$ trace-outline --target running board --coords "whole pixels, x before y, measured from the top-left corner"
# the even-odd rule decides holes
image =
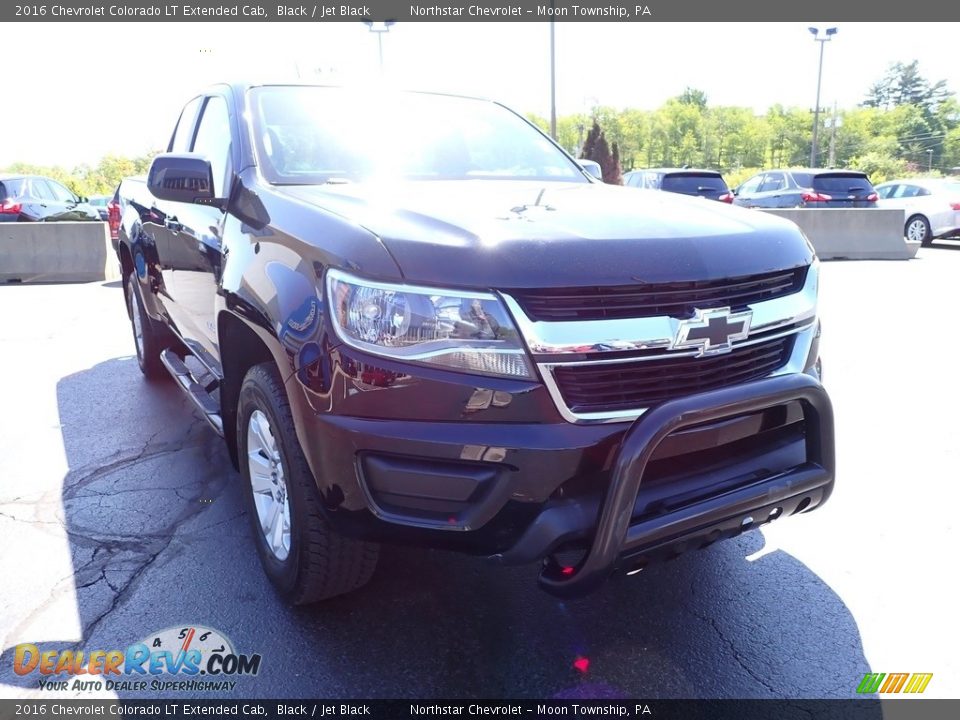
[[[160,357],[162,363],[180,387],[199,410],[218,435],[223,436],[223,425],[219,405],[204,386],[197,382],[190,370],[180,358],[171,349],[166,349],[161,352]]]

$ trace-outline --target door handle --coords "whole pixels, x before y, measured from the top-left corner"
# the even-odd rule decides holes
[[[169,216],[164,219],[164,227],[172,232],[177,233],[183,230],[183,225],[179,222],[175,216],[171,217]]]

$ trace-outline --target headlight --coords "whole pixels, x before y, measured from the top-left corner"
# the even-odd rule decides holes
[[[533,379],[533,373],[517,331],[499,299],[492,294],[382,283],[357,278],[338,270],[328,270],[327,275],[327,294],[333,323],[339,338],[352,347],[380,356],[483,374]]]

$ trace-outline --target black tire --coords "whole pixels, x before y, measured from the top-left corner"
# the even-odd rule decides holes
[[[169,330],[159,326],[145,313],[136,273],[132,272],[126,279],[126,295],[128,315],[130,319],[136,353],[139,367],[146,378],[152,381],[168,378],[168,374],[160,359],[160,352],[171,346]],[[138,326],[141,333],[138,339]]]
[[[246,503],[256,547],[266,574],[283,598],[293,605],[309,604],[350,592],[366,584],[374,573],[379,553],[379,545],[344,537],[333,530],[323,513],[318,489],[296,435],[289,403],[277,369],[273,363],[263,363],[249,369],[241,387],[238,404],[237,442]],[[257,410],[266,417],[282,473],[280,484],[273,478],[274,491],[279,492],[281,487],[288,504],[289,544],[285,557],[280,557],[270,546],[254,497],[248,436],[251,420]],[[260,492],[260,502],[273,502],[272,497]]]
[[[923,247],[931,244],[932,240],[932,233],[928,219],[921,215],[913,215],[906,221],[904,232],[906,238],[913,241],[920,240]]]

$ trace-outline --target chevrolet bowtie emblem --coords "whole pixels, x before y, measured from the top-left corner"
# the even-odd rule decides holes
[[[750,310],[734,313],[728,308],[716,308],[706,310],[696,309],[693,318],[680,321],[673,349],[693,349],[698,350],[697,356],[719,354],[731,351],[734,342],[746,339],[749,334],[752,314]]]

